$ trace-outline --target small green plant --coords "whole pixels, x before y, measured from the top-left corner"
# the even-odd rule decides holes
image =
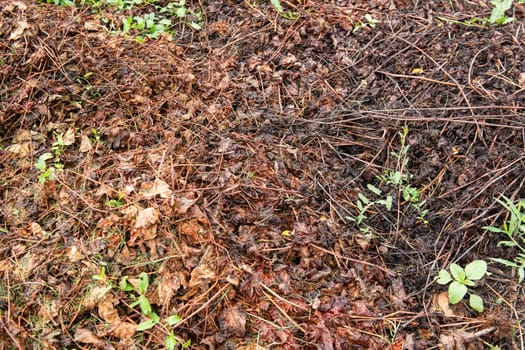
[[[504,25],[510,23],[514,21],[514,17],[506,17],[505,12],[511,9],[514,2],[513,0],[491,0],[491,3],[493,6],[490,17],[484,18],[475,17],[461,21],[443,17],[437,17],[438,19],[443,21],[462,25],[472,27],[478,27],[485,28],[489,25],[495,26]],[[518,0],[517,3],[524,4],[525,0]]]
[[[64,166],[62,163],[60,158],[65,148],[68,144],[64,139],[64,133],[54,133],[55,141],[52,145],[51,150],[53,152],[47,152],[40,155],[35,164],[35,167],[40,171],[39,180],[40,183],[44,183],[47,181],[52,181],[56,178],[56,173],[63,170]],[[47,166],[47,161],[53,158],[53,166]]]
[[[191,344],[191,340],[184,342],[174,335],[174,332],[167,327],[172,326],[181,321],[181,317],[176,314],[171,315],[162,322],[158,314],[154,312],[152,307],[146,295],[147,290],[149,286],[149,276],[143,271],[139,276],[135,286],[130,283],[127,276],[123,277],[120,281],[119,286],[121,291],[126,292],[134,292],[138,293],[138,298],[129,306],[134,307],[139,306],[141,313],[146,319],[137,326],[137,331],[144,331],[152,328],[157,325],[163,328],[168,334],[165,340],[165,345],[168,350],[174,350],[176,345],[180,343],[183,349],[188,348]]]
[[[49,152],[47,152],[41,155],[40,155],[36,163],[35,162],[35,166],[39,171],[40,169],[39,182],[43,184],[47,181],[53,181],[55,178],[56,174],[56,170],[54,166],[48,167],[46,162],[50,159],[54,158],[53,154]]]
[[[162,321],[160,316],[155,312],[146,294],[150,284],[148,274],[142,271],[132,285],[129,280],[128,276],[124,276],[120,281],[118,286],[121,291],[128,294],[135,301],[129,305],[133,308],[139,305],[140,313],[146,319],[138,324],[136,330],[141,331],[149,330],[156,326],[162,327],[168,335],[165,337],[165,345],[167,350],[174,350],[179,343],[182,349],[188,348],[191,344],[191,340],[185,341],[177,337],[169,327],[178,323],[182,320],[180,316],[176,314],[171,315]],[[105,284],[106,288],[102,294],[104,294],[116,287],[106,273],[105,267],[102,267],[97,275],[93,275],[92,278]],[[137,293],[138,297],[134,294]]]
[[[364,28],[370,28],[375,29],[377,22],[378,24],[378,20],[374,19],[371,15],[367,13],[364,17],[364,21],[358,21],[358,22],[354,24],[354,27],[352,33],[356,33],[360,30]]]
[[[119,191],[118,196],[116,199],[114,198],[107,201],[106,204],[111,208],[117,208],[123,205],[124,205],[124,201],[125,195],[123,192]]]
[[[437,283],[444,285],[449,285],[448,290],[448,299],[451,304],[456,304],[463,299],[465,295],[469,292],[469,304],[474,310],[481,313],[484,309],[483,301],[481,297],[468,291],[468,287],[475,287],[475,281],[482,279],[486,273],[487,269],[487,265],[485,261],[481,260],[475,260],[466,265],[464,269],[460,266],[454,263],[450,264],[450,272],[444,269],[440,270],[436,279]]]
[[[392,207],[393,198],[389,193],[383,198],[375,200],[371,200],[362,193],[357,193],[358,198],[356,201],[356,205],[359,211],[357,216],[347,216],[347,220],[355,223],[360,229],[363,233],[367,233],[369,230],[368,226],[362,226],[363,221],[367,218],[366,213],[370,208],[375,207],[380,205],[385,207],[386,211],[390,211]],[[371,184],[367,184],[367,188],[377,196],[382,196],[383,192],[378,188]]]
[[[272,5],[281,17],[291,20],[294,20],[298,18],[298,14],[291,11],[284,11],[284,10],[279,0],[271,0]]]
[[[378,175],[377,179],[381,181],[384,185],[388,186],[392,189],[397,190],[398,194],[403,200],[416,210],[417,214],[417,220],[425,225],[429,223],[425,218],[428,213],[428,209],[423,209],[426,201],[421,199],[421,195],[420,190],[410,184],[410,175],[407,171],[407,167],[409,160],[408,155],[409,145],[405,144],[408,133],[408,128],[405,126],[398,134],[400,141],[400,152],[392,152],[393,157],[397,160],[396,169],[386,169],[382,175]],[[346,216],[347,220],[354,222],[364,234],[369,231],[369,227],[361,225],[367,217],[366,214],[371,208],[381,207],[390,212],[393,206],[393,194],[386,192],[371,184],[367,184],[367,189],[375,195],[377,199],[371,199],[362,193],[357,194],[356,206],[359,212],[356,216]]]
[[[489,23],[493,25],[503,25],[514,21],[514,18],[505,16],[505,12],[511,8],[513,4],[513,0],[491,0],[491,4],[494,6],[492,10],[491,15],[488,20]]]
[[[171,35],[174,34],[174,26],[178,23],[182,23],[191,29],[198,30],[202,29],[203,17],[201,11],[188,8],[186,0],[170,1],[164,4],[160,4],[160,0],[47,0],[40,1],[62,6],[73,6],[77,4],[81,6],[89,6],[94,13],[98,13],[100,19],[111,33],[123,35],[132,34],[139,43],[146,37],[153,39],[157,39],[164,33]],[[88,84],[88,90],[92,90],[88,83],[88,79],[91,74],[80,77],[77,83]],[[108,18],[123,18],[121,22],[114,22]],[[148,9],[149,13],[143,14],[139,12],[143,9]],[[124,16],[115,16],[115,14],[124,14]],[[91,93],[97,94],[97,92],[91,91],[87,91]]]
[[[523,282],[525,275],[525,199],[521,199],[515,203],[507,197],[502,196],[503,200],[497,198],[497,202],[501,205],[508,211],[510,218],[506,221],[504,221],[502,227],[487,226],[483,228],[490,232],[498,233],[506,235],[508,239],[498,242],[498,246],[514,247],[519,251],[513,261],[500,258],[491,258],[491,260],[512,268],[516,268],[518,273],[518,279],[519,283]]]

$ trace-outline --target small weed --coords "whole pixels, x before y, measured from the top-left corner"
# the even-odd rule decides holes
[[[368,28],[375,29],[377,22],[378,24],[378,20],[374,19],[371,15],[367,13],[364,17],[364,21],[358,21],[358,23],[354,24],[354,27],[352,33],[356,33],[360,30],[364,28]]]
[[[279,0],[271,0],[272,5],[281,17],[291,20],[295,20],[298,18],[298,14],[291,11],[284,11],[284,10]]]
[[[505,12],[511,8],[514,0],[491,0],[491,4],[494,6],[492,10],[491,15],[488,20],[489,23],[493,25],[503,25],[514,21],[514,18],[505,16]]]
[[[165,339],[165,345],[167,350],[174,350],[179,343],[183,350],[191,346],[191,340],[185,341],[177,337],[169,327],[181,322],[181,317],[176,314],[170,315],[162,321],[160,317],[154,310],[146,294],[150,284],[148,274],[143,272],[131,283],[128,276],[124,276],[120,281],[118,287],[121,291],[128,294],[135,301],[130,304],[130,307],[134,308],[138,306],[141,314],[145,320],[138,324],[136,330],[139,331],[145,331],[151,329],[156,326],[163,328],[167,335]],[[104,294],[115,288],[117,288],[106,274],[104,266],[102,267],[97,275],[92,276],[92,278],[105,284],[106,288]]]
[[[449,284],[448,293],[449,302],[452,304],[456,304],[464,298],[468,291],[468,287],[472,287],[475,286],[475,281],[482,279],[487,271],[487,265],[485,261],[481,260],[475,260],[466,265],[464,269],[453,262],[450,267],[450,272],[444,269],[440,270],[436,279],[437,283],[444,285]],[[469,305],[477,312],[483,312],[484,307],[482,298],[475,294],[469,292]]]
[[[73,6],[77,4],[90,7],[94,13],[99,13],[99,17],[106,27],[111,33],[123,35],[133,35],[138,42],[143,41],[145,37],[153,39],[157,39],[164,33],[171,35],[174,34],[173,26],[178,23],[182,23],[194,30],[198,30],[202,29],[203,17],[200,11],[191,9],[187,7],[186,0],[171,1],[164,5],[159,5],[159,0],[79,0],[75,1],[71,0],[41,0],[46,2],[61,6]],[[115,23],[107,19],[116,17],[115,14],[130,13],[132,10],[134,14],[125,16],[121,23]],[[137,8],[148,8],[150,12],[143,14],[137,14]],[[78,82],[87,84],[88,75],[79,78]],[[112,14],[106,16],[105,13]]]
[[[168,350],[173,350],[176,345],[180,343],[183,349],[188,348],[191,344],[190,340],[184,342],[176,337],[172,331],[167,328],[181,321],[181,317],[176,314],[171,315],[162,322],[158,314],[154,312],[150,303],[146,295],[147,290],[149,286],[149,276],[143,271],[139,276],[136,285],[132,285],[128,280],[127,276],[123,277],[120,282],[119,285],[120,290],[124,292],[135,292],[139,295],[135,302],[133,302],[129,307],[134,307],[139,306],[141,313],[146,319],[137,326],[137,331],[142,331],[150,329],[157,325],[163,328],[168,334],[165,340],[165,345]]]
[[[514,2],[513,0],[491,0],[491,3],[493,6],[490,17],[484,18],[474,17],[463,21],[459,21],[443,17],[438,17],[438,19],[443,21],[462,25],[472,27],[478,27],[485,28],[489,25],[495,26],[504,25],[510,23],[514,21],[514,17],[506,17],[505,12],[511,9]],[[524,4],[525,0],[518,0],[517,3]]]
[[[397,160],[396,169],[386,169],[383,174],[376,177],[384,184],[397,191],[399,196],[417,211],[417,220],[425,224],[429,224],[425,218],[428,213],[428,209],[423,209],[426,201],[421,199],[421,195],[420,190],[415,187],[411,186],[409,182],[411,177],[406,170],[409,160],[408,155],[409,145],[405,144],[408,133],[408,128],[404,127],[402,131],[398,133],[400,140],[400,152],[392,152],[392,154]],[[354,222],[364,234],[369,231],[369,227],[361,225],[367,217],[366,214],[371,208],[383,207],[387,211],[391,211],[393,206],[393,200],[394,196],[388,192],[386,193],[372,184],[367,184],[367,189],[375,195],[377,199],[373,200],[361,193],[357,193],[356,205],[359,213],[355,216],[348,216],[347,220]]]
[[[116,199],[111,199],[106,202],[107,205],[111,208],[117,208],[123,205],[124,205],[124,203],[123,199],[125,198],[125,194],[119,191],[118,196]]]
[[[490,226],[483,227],[484,229],[490,232],[505,234],[508,239],[498,242],[498,246],[515,247],[518,251],[518,253],[514,259],[514,261],[498,258],[491,258],[491,260],[512,268],[516,268],[518,273],[518,280],[520,284],[525,279],[525,199],[521,199],[516,203],[504,196],[502,196],[503,200],[497,199],[497,202],[507,210],[510,216],[509,220],[503,222],[502,228]]]

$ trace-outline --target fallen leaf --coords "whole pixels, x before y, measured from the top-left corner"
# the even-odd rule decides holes
[[[39,224],[35,222],[32,222],[30,225],[30,229],[33,236],[36,237],[40,238],[44,237],[45,233],[45,232]]]
[[[113,296],[108,294],[97,305],[98,309],[98,313],[101,318],[108,323],[112,325],[118,322],[120,322],[120,318],[116,309],[115,309]]]
[[[135,223],[134,227],[135,229],[147,227],[151,226],[159,222],[159,214],[157,210],[157,209],[151,207],[143,209],[139,209]]]
[[[63,143],[66,147],[75,143],[75,132],[74,128],[69,127],[63,136]]]
[[[11,33],[9,37],[9,40],[18,40],[24,34],[24,30],[25,31],[31,27],[27,21],[18,21],[17,26],[17,28],[12,32]]]
[[[94,334],[93,332],[85,328],[77,328],[74,335],[74,341],[77,342],[87,344],[94,344],[92,345],[103,347],[105,344],[105,342]]]
[[[140,187],[139,194],[141,196],[145,199],[152,199],[158,195],[162,198],[170,198],[173,193],[168,184],[164,181],[160,179],[156,179],[155,181],[142,183]]]
[[[246,314],[243,310],[236,306],[225,309],[220,315],[218,320],[221,331],[228,335],[244,336],[246,329]]]
[[[81,153],[85,153],[91,151],[92,149],[92,145],[90,140],[88,136],[84,134],[82,134],[81,137],[81,141],[79,150]]]
[[[110,288],[111,287],[103,286],[96,286],[88,292],[82,303],[83,306],[89,309],[93,308],[105,297],[108,292]]]
[[[204,287],[208,285],[209,281],[216,277],[215,271],[211,269],[211,267],[207,264],[203,263],[194,268],[191,274],[189,285],[192,288],[202,286],[200,287]]]
[[[30,152],[30,145],[32,145],[28,142],[24,142],[24,143],[13,144],[7,147],[6,150],[7,151],[14,154],[15,155],[19,158],[23,158],[27,156]]]
[[[67,256],[70,262],[75,263],[83,260],[84,259],[84,255],[80,252],[78,247],[75,245],[68,247],[66,251]]]
[[[455,316],[454,312],[450,307],[450,305],[447,291],[444,291],[440,293],[436,295],[435,294],[435,299],[437,308],[443,312],[445,316],[450,317]]]
[[[196,201],[197,200],[189,198],[183,197],[178,197],[180,198],[176,198],[174,207],[175,207],[176,212],[179,214],[185,214],[188,210]]]
[[[120,321],[116,323],[110,328],[109,332],[115,336],[120,339],[128,339],[134,336],[135,332],[136,334],[137,325],[129,322]]]

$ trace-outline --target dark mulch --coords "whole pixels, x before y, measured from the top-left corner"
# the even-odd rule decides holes
[[[478,314],[463,303],[444,311],[439,293],[446,289],[432,281],[439,270],[456,261],[462,265],[476,259],[513,258],[517,251],[496,245],[501,237],[481,229],[486,225],[500,225],[506,214],[495,199],[503,195],[515,200],[524,197],[525,165],[525,66],[523,5],[514,4],[514,22],[497,28],[461,25],[453,22],[491,14],[487,3],[434,1],[304,2],[281,2],[299,15],[294,21],[281,18],[269,3],[207,1],[188,3],[191,8],[202,6],[206,21],[203,31],[194,31],[181,25],[176,35],[142,42],[106,33],[96,15],[88,7],[60,7],[25,1],[4,3],[0,11],[0,195],[0,266],[5,278],[0,285],[1,349],[78,348],[162,348],[168,329],[197,349],[426,349],[439,345],[446,349],[481,348],[490,344],[505,349],[523,349],[524,293],[511,269],[489,262],[489,274],[475,290],[485,301],[485,312]],[[130,294],[117,289],[122,276],[132,279],[147,271],[151,281],[147,296],[161,319],[176,313],[183,319],[173,327],[135,332],[135,325],[143,321]],[[377,179],[387,169],[399,170],[400,132],[407,127],[409,185],[419,189],[428,210],[426,225],[395,188]],[[394,196],[392,211],[374,207],[367,213],[366,232],[347,219],[357,214],[358,193],[371,197],[369,183]],[[39,182],[38,158],[55,147],[61,166],[54,180]],[[375,28],[365,27],[354,33],[352,25],[368,13],[379,21]],[[107,282],[93,279],[104,268]],[[68,144],[56,146],[59,134]]]

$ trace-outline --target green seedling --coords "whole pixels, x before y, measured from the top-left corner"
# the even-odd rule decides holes
[[[167,328],[178,323],[182,320],[180,316],[176,314],[171,315],[162,321],[157,313],[155,313],[146,295],[149,285],[149,276],[143,271],[139,276],[135,285],[133,285],[128,281],[128,277],[126,276],[122,278],[119,284],[120,290],[124,292],[134,292],[138,293],[138,297],[131,295],[137,299],[129,307],[133,307],[139,306],[140,312],[146,320],[140,323],[137,327],[137,331],[143,331],[148,330],[156,326],[162,327],[168,334],[165,340],[165,345],[168,350],[174,350],[178,343],[183,349],[188,348],[191,344],[191,339],[185,342],[177,337],[175,335],[173,331]]]
[[[354,24],[354,27],[352,33],[354,34],[356,33],[360,30],[367,27],[373,29],[375,28],[377,23],[378,23],[378,20],[374,19],[371,15],[367,13],[364,17],[364,21],[358,21],[358,23]]]
[[[124,205],[124,203],[123,199],[125,198],[125,194],[119,191],[118,196],[115,200],[114,198],[107,201],[106,204],[111,208],[117,208],[123,205]]]
[[[503,25],[514,21],[514,18],[505,16],[505,12],[511,8],[514,0],[491,0],[491,4],[494,6],[492,10],[491,15],[488,20],[489,23],[493,25]]]
[[[298,14],[291,11],[284,11],[284,10],[279,0],[271,0],[271,3],[280,16],[287,19],[292,20],[294,20],[298,18]]]
[[[47,160],[52,159],[54,158],[53,154],[49,152],[47,152],[41,155],[40,155],[36,163],[35,162],[35,166],[39,171],[40,169],[39,182],[43,184],[47,181],[53,181],[55,178],[56,174],[56,170],[54,166],[48,167],[47,164]]]
[[[409,145],[405,144],[408,133],[408,128],[405,126],[398,134],[400,141],[400,152],[392,152],[393,157],[397,159],[396,169],[386,169],[382,175],[376,176],[383,184],[390,187],[398,192],[398,197],[401,196],[405,202],[417,210],[417,220],[425,224],[429,224],[425,217],[428,213],[428,209],[423,208],[426,202],[425,200],[421,200],[421,193],[419,189],[410,185],[409,182],[411,177],[406,170],[409,160],[408,155]],[[359,227],[362,232],[368,232],[369,227],[361,225],[367,217],[366,214],[371,208],[383,208],[387,211],[391,211],[393,206],[393,195],[390,193],[385,193],[377,187],[371,184],[367,184],[367,189],[375,195],[377,199],[371,199],[362,193],[357,194],[357,199],[355,203],[359,213],[355,216],[347,216],[347,220],[353,222]]]
[[[502,196],[503,200],[497,198],[497,202],[505,208],[510,216],[508,220],[504,221],[502,227],[487,226],[483,228],[490,232],[498,233],[506,235],[508,239],[498,242],[498,246],[512,247],[516,248],[518,252],[513,261],[500,258],[491,258],[491,260],[512,268],[516,268],[517,270],[519,283],[523,282],[525,275],[525,199],[521,199],[515,203],[507,197]]]
[[[475,282],[483,278],[487,270],[487,265],[485,261],[481,260],[475,260],[466,265],[464,269],[453,262],[450,267],[450,272],[444,269],[440,270],[436,279],[437,283],[444,285],[449,285],[448,290],[448,298],[450,303],[454,305],[463,299],[465,295],[469,292],[469,304],[474,310],[481,313],[484,309],[483,301],[481,297],[468,291],[468,287],[475,287]]]
[[[187,5],[187,0],[172,1],[160,3],[160,0],[79,0],[75,1],[71,0],[40,0],[40,1],[62,6],[72,6],[77,5],[90,7],[93,12],[99,14],[99,18],[106,26],[107,30],[114,34],[127,35],[131,33],[135,36],[136,41],[141,42],[146,37],[153,39],[157,39],[164,33],[171,35],[174,34],[173,28],[175,24],[181,23],[190,28],[196,30],[202,29],[202,24],[204,20],[201,11],[191,9]],[[92,73],[88,72],[83,76],[78,78],[77,82],[83,84],[88,84],[87,80]],[[100,93],[92,92],[93,88],[88,86],[88,92],[97,97]],[[121,22],[113,22],[108,18],[123,18]],[[143,9],[148,9],[149,13],[143,14],[139,12]],[[128,15],[131,11],[135,15]]]

